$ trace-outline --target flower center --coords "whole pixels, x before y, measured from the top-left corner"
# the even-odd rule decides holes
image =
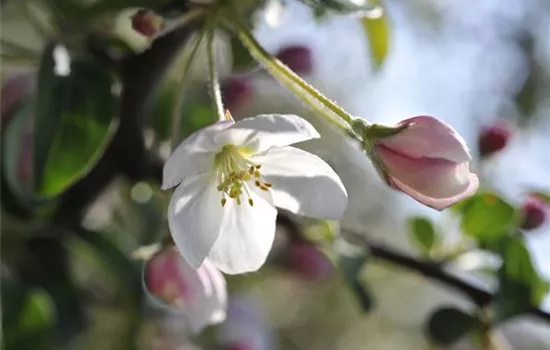
[[[222,194],[221,203],[222,207],[227,203],[227,197],[236,200],[237,204],[241,205],[241,197],[243,194],[247,196],[249,205],[253,206],[253,201],[250,194],[247,182],[250,182],[263,191],[268,191],[272,184],[263,181],[261,174],[261,165],[252,162],[247,158],[251,153],[249,149],[232,145],[225,145],[220,152],[215,155],[215,165],[218,184],[217,189]]]

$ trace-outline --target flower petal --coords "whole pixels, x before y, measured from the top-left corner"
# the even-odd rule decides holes
[[[382,146],[377,146],[376,150],[388,170],[392,186],[408,194],[418,201],[435,209],[441,210],[463,199],[472,195],[477,190],[479,183],[477,176],[470,172],[468,162],[464,162],[459,164],[442,159],[436,159],[424,158],[414,159],[405,157]]]
[[[331,220],[337,220],[341,218],[347,206],[348,200],[346,190],[339,177],[329,165],[318,157],[303,150],[292,147],[284,147],[271,150],[263,155],[252,157],[253,162],[262,165],[261,171],[264,179],[273,185],[271,189],[274,205],[300,215]]]
[[[179,145],[170,156],[166,162],[163,169],[163,178],[162,189],[164,190],[176,186],[186,178],[207,172],[213,168],[215,152],[219,148],[215,141],[216,135],[233,124],[233,122],[218,122],[201,129],[192,134],[183,141]]]
[[[168,211],[168,222],[171,234],[181,254],[191,267],[197,268],[202,264],[220,233],[224,211],[220,203],[221,198],[216,188],[216,183],[211,181],[210,175],[200,175],[182,183],[178,186],[171,199]]]
[[[448,124],[438,119],[427,116],[420,116],[407,119],[398,124],[409,124],[408,128],[393,136],[377,140],[377,144],[382,145],[396,152],[401,153],[413,158],[427,157],[430,158],[440,158],[459,163],[466,162],[471,159],[468,148],[463,138]]]
[[[224,208],[225,212],[223,219],[221,232],[207,258],[219,269],[226,274],[239,274],[258,270],[265,262],[272,246],[275,234],[275,222],[277,211],[271,202],[269,192],[257,192],[253,189],[249,190],[253,203],[251,207],[245,199],[239,206],[235,200],[228,200]]]
[[[321,137],[311,124],[304,119],[295,115],[259,115],[254,117],[242,119],[218,135],[216,142],[219,144],[232,144],[251,148],[256,153],[261,153],[273,147],[279,147]]]

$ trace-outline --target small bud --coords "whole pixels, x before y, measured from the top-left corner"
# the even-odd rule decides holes
[[[251,100],[252,94],[252,86],[246,78],[234,76],[229,78],[224,81],[221,88],[222,90],[222,96],[224,104],[229,110],[236,110],[240,107],[244,105]]]
[[[136,31],[144,36],[149,37],[153,37],[161,30],[163,26],[163,22],[162,18],[154,14],[151,10],[141,9],[132,17],[132,28]]]
[[[520,227],[525,230],[533,230],[539,228],[544,222],[546,218],[546,211],[545,204],[538,197],[532,196],[526,200],[521,209],[522,213],[522,221]]]
[[[505,147],[508,142],[510,135],[510,130],[509,125],[501,121],[493,125],[485,127],[481,130],[479,137],[479,150],[480,156],[485,157],[489,156],[501,150]]]
[[[334,267],[328,258],[313,245],[302,243],[293,243],[289,246],[288,255],[288,259],[286,265],[289,270],[307,280],[322,280],[331,276],[334,271]]]
[[[313,67],[311,50],[305,46],[289,46],[282,49],[276,54],[276,58],[286,65],[297,74],[306,75],[312,72]]]

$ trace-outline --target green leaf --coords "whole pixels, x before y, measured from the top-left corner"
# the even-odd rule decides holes
[[[529,295],[525,298],[527,303],[538,305],[542,300],[548,291],[548,283],[536,270],[531,258],[530,252],[521,238],[517,237],[513,237],[505,240],[500,243],[500,253],[503,259],[503,263],[499,271],[499,278],[501,285],[501,289],[507,286],[515,290],[526,289],[529,291]],[[516,298],[519,303],[521,298]],[[525,287],[517,287],[522,284]]]
[[[371,57],[373,61],[375,69],[380,68],[384,61],[389,51],[390,33],[390,25],[385,11],[381,16],[374,18],[368,16],[361,18],[361,23],[365,32],[367,35],[370,49]]]
[[[428,253],[436,242],[437,238],[435,231],[431,222],[424,218],[418,217],[414,217],[409,220],[411,238],[424,252]]]
[[[373,301],[367,289],[360,280],[360,272],[366,260],[365,256],[352,257],[342,256],[338,256],[338,266],[348,286],[356,298],[363,312],[367,312],[373,307]]]
[[[427,325],[427,332],[431,339],[440,344],[445,345],[452,344],[471,331],[477,326],[478,322],[474,317],[458,309],[450,307],[444,307],[435,311],[430,318]]]
[[[493,320],[496,324],[507,320],[515,316],[527,313],[531,308],[531,300],[532,290],[530,286],[522,282],[511,280],[503,277],[500,282],[499,288],[494,297],[493,310]]]
[[[21,160],[21,148],[22,144],[25,140],[23,133],[23,128],[28,120],[28,113],[32,106],[30,104],[20,107],[12,118],[3,121],[0,140],[2,156],[0,162],[0,190],[2,194],[0,198],[2,209],[11,215],[23,219],[27,219],[31,217],[31,213],[23,198],[25,194],[21,186],[23,181],[18,171]]]
[[[140,271],[136,265],[115,245],[99,232],[91,231],[81,227],[74,228],[76,237],[86,243],[109,268],[124,287],[131,301],[139,304],[142,292]]]
[[[516,213],[514,207],[507,203],[505,201],[493,194],[481,194],[474,197],[468,205],[463,208],[463,215],[461,223],[462,230],[468,235],[477,239],[483,242],[493,242],[508,234],[510,229],[515,226],[516,220]]]
[[[33,291],[31,292],[21,289],[19,298],[23,301],[18,304],[18,308],[15,315],[6,320],[7,322],[3,324],[4,332],[4,342],[5,349],[29,349],[53,349],[53,343],[52,330],[55,317],[53,304],[49,295],[41,291]]]
[[[233,64],[233,70],[240,71],[247,70],[258,65],[255,60],[241,42],[236,36],[232,36],[230,42],[232,54]]]
[[[69,76],[55,75],[53,51],[55,46],[51,45],[46,50],[40,67],[36,108],[34,155],[34,184],[36,193],[45,196],[56,196],[88,172],[103,152],[115,130],[114,113],[114,100],[111,90],[112,79],[105,67],[96,62],[75,60],[71,62]]]

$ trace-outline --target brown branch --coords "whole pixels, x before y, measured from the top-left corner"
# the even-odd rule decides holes
[[[350,236],[355,241],[359,241],[364,245],[371,257],[375,258],[412,271],[457,290],[470,298],[474,303],[480,307],[484,307],[488,305],[493,301],[494,295],[487,291],[472,285],[442,269],[440,265],[433,262],[419,259],[402,253],[387,246],[368,241],[363,235],[346,231],[346,235]],[[544,311],[537,307],[532,306],[529,313],[545,321],[550,322],[550,313]]]

